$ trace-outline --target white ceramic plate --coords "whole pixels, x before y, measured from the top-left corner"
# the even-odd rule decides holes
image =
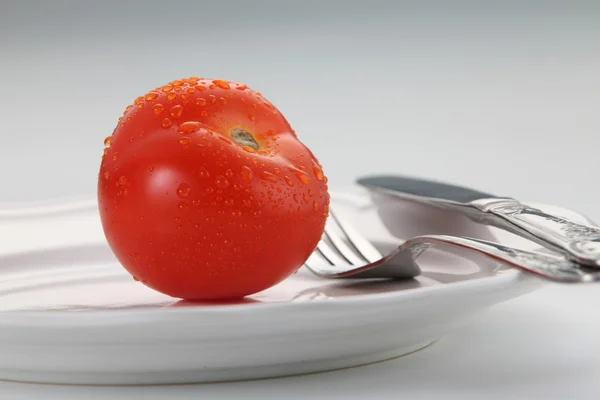
[[[303,270],[275,287],[233,304],[192,304],[159,294],[134,281],[116,261],[105,242],[93,202],[64,205],[57,203],[22,209],[2,208],[0,217],[0,379],[58,383],[122,384],[204,382],[270,377],[315,372],[360,365],[404,355],[427,346],[472,315],[494,304],[528,292],[540,286],[540,281],[485,258],[475,262],[439,252],[425,254],[421,263],[423,274],[414,280],[379,282],[333,281],[320,280]],[[390,248],[399,242],[380,222],[375,206],[363,192],[333,192],[333,204],[339,214],[351,215],[356,226],[382,248]],[[502,240],[509,245],[514,238],[508,235]]]

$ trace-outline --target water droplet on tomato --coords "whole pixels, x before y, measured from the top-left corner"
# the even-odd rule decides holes
[[[228,144],[233,144],[232,140],[227,137],[223,135],[218,135],[218,138],[222,141]]]
[[[302,183],[307,184],[310,182],[310,178],[306,172],[299,170],[297,170],[296,173],[297,177],[299,178]]]
[[[158,93],[154,92],[149,92],[145,97],[146,100],[149,101],[156,99],[158,97]]]
[[[201,85],[197,85],[193,87],[195,88],[195,89],[199,91],[203,91],[206,90],[206,87],[205,87]]]
[[[214,104],[216,101],[216,97],[213,95],[209,95],[208,97],[210,102]]]
[[[179,143],[184,146],[186,146],[190,144],[191,143],[191,139],[188,137],[182,137],[179,139]]]
[[[322,181],[324,177],[323,171],[321,167],[313,161],[313,170],[316,177],[319,181]]]
[[[183,111],[183,107],[180,105],[175,105],[170,109],[170,113],[171,117],[176,119],[180,117],[181,116]]]
[[[104,147],[106,148],[110,148],[113,139],[112,136],[109,136],[104,139]]]
[[[121,185],[126,185],[127,183],[127,178],[124,176],[120,176],[118,180],[118,184]]]
[[[151,174],[154,170],[156,168],[153,166],[149,166],[149,170]]]
[[[173,86],[169,84],[164,86],[163,85],[162,90],[164,92],[169,92],[173,90]]]
[[[201,166],[199,170],[199,176],[202,178],[208,178],[210,175],[208,170],[203,166]]]
[[[212,187],[208,187],[205,189],[206,193],[211,194],[215,191],[214,190]]]
[[[242,179],[247,183],[248,183],[252,180],[253,174],[251,169],[247,166],[243,166],[241,167],[241,171]]]
[[[291,187],[292,186],[294,186],[293,182],[291,178],[289,176],[285,175],[284,178],[285,182]]]
[[[190,87],[187,89],[187,93],[190,94],[192,94],[196,92],[196,89],[194,87]]]
[[[175,86],[174,89],[175,92],[178,92],[182,90],[182,88],[178,86]]]
[[[212,80],[213,84],[223,89],[229,90],[230,88],[230,87],[229,83],[223,80]]]
[[[163,128],[167,128],[171,126],[172,122],[169,118],[164,118],[161,124],[161,125]]]
[[[234,203],[234,201],[235,200],[227,198],[229,199],[225,199],[224,204],[228,207],[232,207]]]
[[[227,102],[226,98],[222,97],[220,97],[219,100],[222,105],[225,105]]]
[[[178,187],[176,192],[178,197],[183,199],[184,198],[188,197],[188,194],[189,196],[191,190],[190,186],[186,183],[181,183]]]
[[[248,114],[248,118],[252,121],[256,120],[255,119],[255,116],[253,114],[249,113]]]
[[[281,170],[279,169],[281,168],[275,167],[274,169],[274,173],[277,174],[279,174]]]
[[[228,187],[230,183],[229,182],[224,176],[220,175],[218,175],[215,179],[215,183],[218,188],[224,189]]]
[[[199,106],[205,106],[206,104],[206,99],[202,98],[198,98],[197,100],[196,98],[196,104]]]
[[[243,90],[247,88],[247,86],[245,84],[241,83],[239,83],[236,87],[237,90]]]
[[[227,169],[225,172],[225,176],[228,178],[232,178],[234,175],[233,171],[231,169]]]
[[[179,80],[175,80],[170,83],[174,86],[181,86],[185,83],[183,81]]]
[[[109,171],[105,171],[103,174],[104,179],[108,180],[110,177],[110,173]]]
[[[268,181],[273,182],[277,182],[277,177],[273,174],[267,171],[263,171],[262,176],[262,178]]]
[[[184,211],[188,209],[188,205],[184,202],[180,202],[179,204],[178,202],[178,209]]]
[[[184,134],[188,134],[194,132],[198,130],[202,127],[202,123],[195,121],[186,121],[180,125],[178,129],[178,133]]]
[[[167,95],[167,100],[170,101],[174,100],[177,96],[177,94],[173,92],[172,92]]]
[[[317,211],[318,209],[318,204],[316,200],[314,200],[312,206],[314,211]]]
[[[118,159],[118,154],[119,153],[115,152],[112,157],[112,160],[115,161]]]

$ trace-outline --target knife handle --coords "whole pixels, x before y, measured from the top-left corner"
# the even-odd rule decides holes
[[[567,257],[581,264],[600,267],[600,229],[590,225],[582,224],[554,215],[546,213],[538,209],[527,206],[515,200],[508,200],[491,204],[484,210],[500,218],[502,227],[522,236],[526,237],[548,247],[552,247],[566,253]]]

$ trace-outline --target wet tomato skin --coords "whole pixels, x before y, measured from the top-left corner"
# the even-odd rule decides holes
[[[135,279],[155,290],[173,297],[191,300],[213,300],[239,298],[267,289],[293,274],[306,260],[315,248],[323,232],[329,204],[327,181],[320,164],[313,154],[298,138],[283,115],[260,94],[237,82],[191,78],[171,82],[138,98],[126,109],[112,135],[106,139],[98,180],[99,213],[106,238],[117,259]]]

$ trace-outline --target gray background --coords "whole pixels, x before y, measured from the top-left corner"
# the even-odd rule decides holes
[[[396,172],[462,183],[495,193],[566,206],[600,219],[600,196],[595,175],[599,168],[600,94],[600,7],[598,2],[509,2],[259,1],[52,1],[4,1],[0,3],[0,183],[0,200],[11,201],[70,196],[94,196],[103,138],[110,134],[125,106],[139,95],[170,80],[193,75],[242,81],[264,94],[285,114],[299,135],[322,161],[333,188],[350,184],[359,175],[374,172]]]

